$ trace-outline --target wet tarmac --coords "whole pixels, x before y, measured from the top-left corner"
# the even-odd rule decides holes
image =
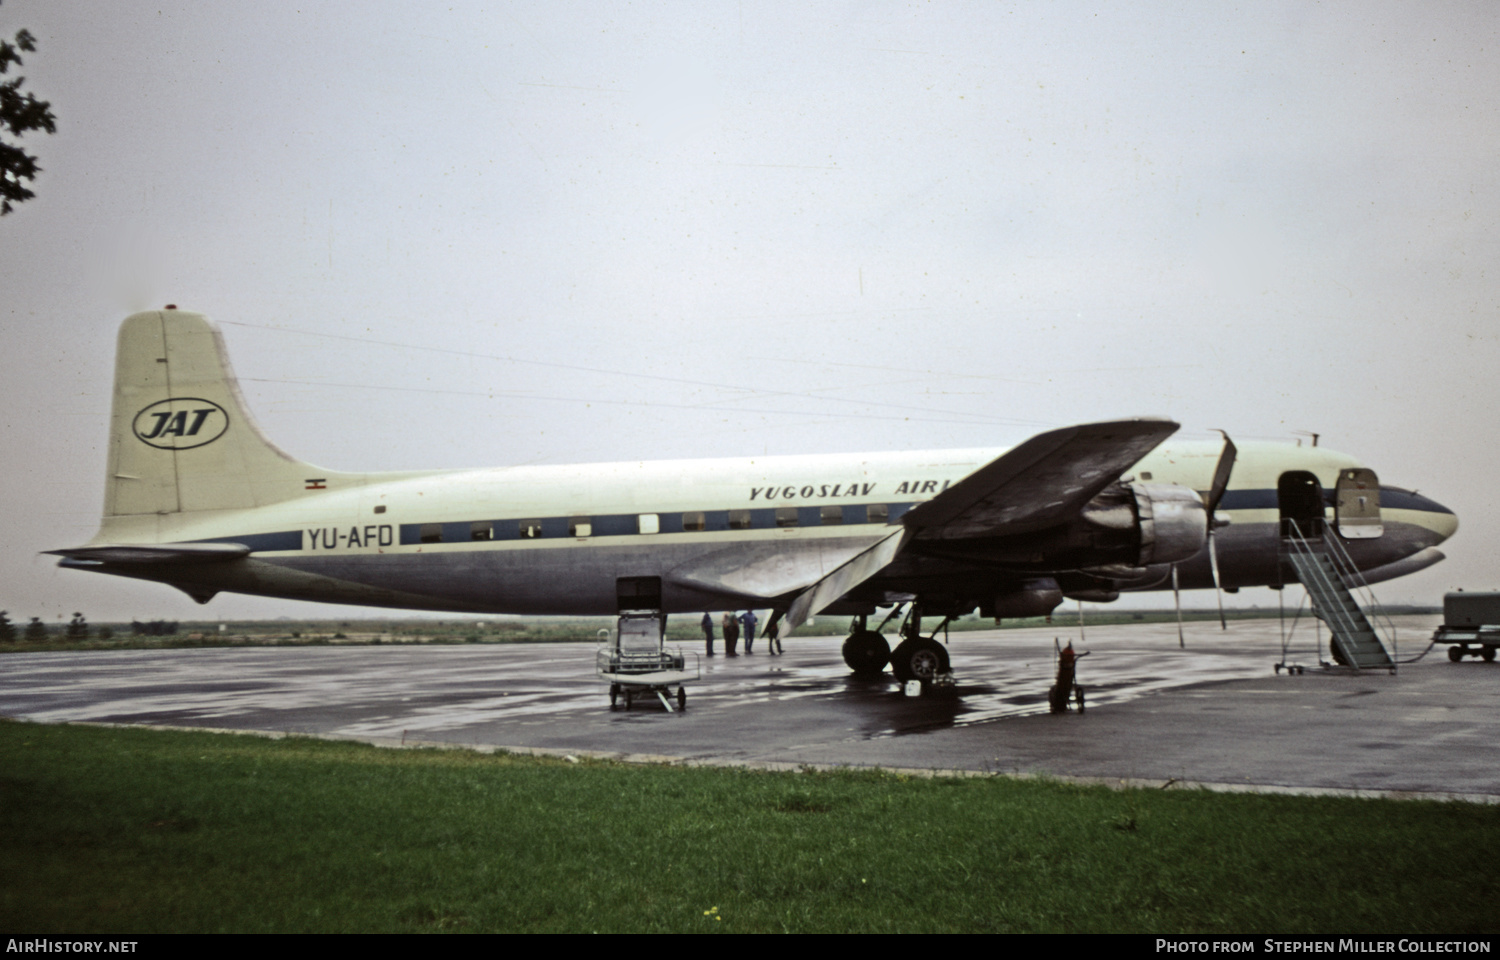
[[[700,657],[702,679],[687,688],[688,710],[671,714],[654,702],[610,710],[605,685],[594,675],[594,644],[286,647],[16,654],[0,658],[0,715],[40,722],[93,721],[335,736],[386,743],[436,743],[716,764],[850,766],[1030,774],[1151,783],[1179,782],[1294,790],[1423,793],[1500,799],[1493,745],[1500,736],[1500,663],[1449,662],[1441,647],[1395,674],[1321,669],[1310,625],[1300,626],[1288,658],[1308,668],[1297,676],[1272,670],[1283,658],[1280,624],[1273,620],[1188,625],[1183,650],[1174,625],[1090,626],[1081,641],[1077,627],[954,633],[949,646],[957,685],[949,696],[907,697],[893,680],[854,680],[840,658],[841,638],[798,638],[779,656]],[[1049,715],[1045,696],[1054,672],[1054,637],[1091,652],[1078,666],[1089,704],[1086,714]],[[1398,618],[1401,659],[1421,653],[1440,617]]]

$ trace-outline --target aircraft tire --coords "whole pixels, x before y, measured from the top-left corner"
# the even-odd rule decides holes
[[[904,640],[891,655],[891,668],[896,678],[904,683],[911,680],[931,681],[937,673],[948,672],[950,665],[947,649],[935,640],[919,638]]]
[[[846,639],[842,647],[842,654],[846,663],[856,676],[865,677],[876,677],[880,676],[891,657],[891,649],[884,637],[878,632],[866,630],[856,632]]]
[[[1461,661],[1464,655],[1463,649],[1459,646],[1454,645],[1449,647],[1448,654],[1449,661],[1456,663]]]

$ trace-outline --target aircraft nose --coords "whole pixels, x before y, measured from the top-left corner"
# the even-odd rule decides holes
[[[1441,512],[1428,513],[1426,525],[1439,537],[1438,543],[1452,536],[1458,528],[1459,524],[1456,514],[1439,504]]]
[[[1439,503],[1418,493],[1392,489],[1394,496],[1386,497],[1383,493],[1383,499],[1388,499],[1392,507],[1404,508],[1413,512],[1409,514],[1415,523],[1429,532],[1428,545],[1437,545],[1450,537],[1458,530],[1459,522],[1455,512]]]

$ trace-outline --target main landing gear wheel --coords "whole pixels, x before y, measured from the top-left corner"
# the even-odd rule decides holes
[[[856,676],[869,678],[880,676],[891,657],[890,645],[881,634],[874,631],[864,630],[856,632],[846,639],[842,647],[842,654],[846,663]]]
[[[950,667],[948,652],[943,645],[932,639],[919,638],[904,640],[891,655],[891,667],[896,679],[904,682],[918,680],[925,683],[932,681],[937,674],[948,672]]]

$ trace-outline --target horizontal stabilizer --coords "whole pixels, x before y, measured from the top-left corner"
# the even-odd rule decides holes
[[[904,514],[901,521],[921,538],[946,540],[1017,535],[1070,521],[1094,497],[1180,427],[1166,419],[1144,418],[1073,426],[1041,434],[1012,449],[942,493]]]
[[[172,563],[230,561],[247,556],[252,551],[248,545],[236,543],[177,543],[173,544],[106,544],[47,551],[45,553],[62,556],[71,560],[107,563]]]
[[[829,606],[856,586],[873,576],[892,562],[904,544],[909,532],[904,528],[898,528],[836,569],[812,587],[799,595],[790,608],[787,618],[787,630],[796,629],[810,616]]]

